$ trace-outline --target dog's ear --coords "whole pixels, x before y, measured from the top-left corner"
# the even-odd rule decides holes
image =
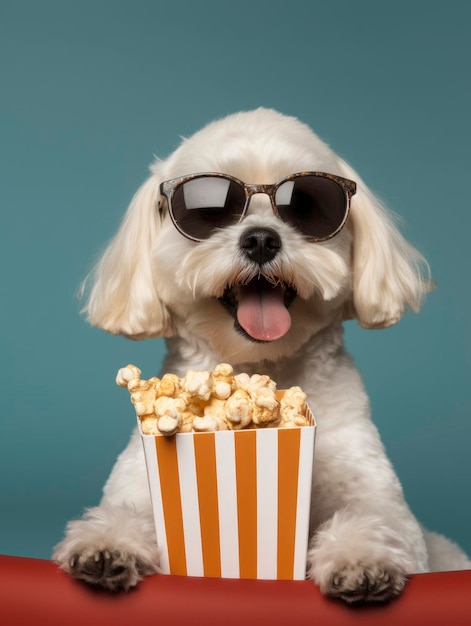
[[[88,300],[83,310],[87,315],[89,322],[113,334],[121,334],[130,338],[141,339],[149,337],[168,336],[172,334],[170,314],[159,298],[158,287],[152,269],[152,259],[153,247],[161,225],[161,219],[158,209],[159,189],[160,179],[154,173],[138,190],[131,202],[119,230],[104,252],[82,287],[82,294],[89,289]]]
[[[349,222],[353,235],[352,262],[352,300],[347,306],[346,317],[356,317],[363,328],[383,328],[396,324],[407,310],[418,311],[423,303],[426,293],[433,288],[428,264],[421,254],[405,240],[394,223],[392,217],[381,203],[351,168],[343,162],[345,176],[357,182],[357,194],[353,196]]]

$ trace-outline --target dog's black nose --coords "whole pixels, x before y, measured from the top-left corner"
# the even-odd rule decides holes
[[[277,254],[281,248],[281,238],[273,228],[259,227],[247,229],[240,238],[240,244],[241,248],[250,259],[261,265],[273,259]]]

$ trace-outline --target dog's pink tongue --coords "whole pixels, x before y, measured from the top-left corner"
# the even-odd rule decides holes
[[[280,338],[286,334],[291,326],[291,317],[284,303],[284,295],[281,286],[274,287],[264,281],[255,281],[251,284],[240,286],[239,291],[239,300],[237,314],[237,319],[242,328],[254,339],[265,341],[272,341]]]

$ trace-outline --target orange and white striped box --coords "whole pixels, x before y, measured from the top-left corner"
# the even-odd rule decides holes
[[[304,579],[309,528],[310,501],[316,421],[306,406],[311,425],[293,428],[272,428],[202,433],[178,433],[171,437],[142,434],[158,542],[161,549],[161,569],[168,574],[212,577],[266,579]]]

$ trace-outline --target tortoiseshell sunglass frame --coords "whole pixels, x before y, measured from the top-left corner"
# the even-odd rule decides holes
[[[166,199],[171,219],[178,231],[185,237],[194,241],[201,241],[205,239],[195,237],[183,231],[174,216],[172,208],[172,199],[175,192],[179,187],[187,182],[200,178],[210,177],[221,178],[234,183],[243,188],[245,192],[245,204],[239,218],[235,223],[239,223],[244,219],[252,196],[261,193],[268,195],[275,215],[281,219],[275,200],[277,190],[284,184],[295,179],[308,176],[325,178],[331,180],[341,187],[345,196],[345,215],[340,225],[330,235],[323,237],[306,237],[313,242],[321,242],[332,238],[341,231],[348,219],[352,197],[356,192],[357,186],[355,182],[334,174],[315,171],[304,171],[287,176],[275,184],[248,184],[231,175],[214,172],[199,173],[176,178],[165,181],[160,184],[160,192]]]

